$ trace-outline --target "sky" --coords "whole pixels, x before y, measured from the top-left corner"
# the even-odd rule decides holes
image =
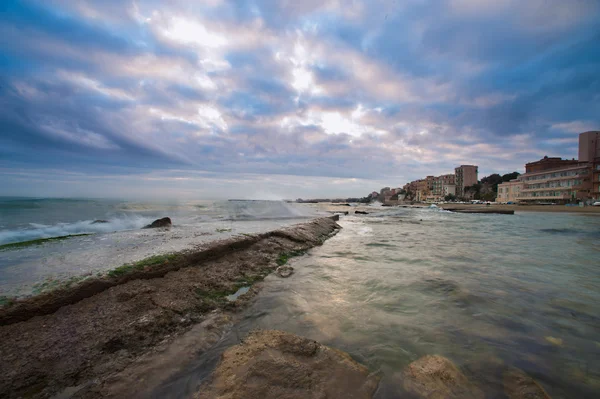
[[[479,164],[480,177],[494,173],[523,172],[524,164],[546,156],[577,157],[578,133],[600,129],[600,2],[596,0],[396,0],[250,0],[246,1],[114,0],[2,0],[0,12],[0,195],[187,198],[262,198],[266,199],[363,196],[384,186],[397,187],[420,177],[450,173],[460,164]]]

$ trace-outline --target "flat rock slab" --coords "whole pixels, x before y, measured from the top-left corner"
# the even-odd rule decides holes
[[[238,399],[247,398],[276,399],[371,398],[378,387],[378,379],[370,374],[367,368],[354,361],[346,353],[322,345],[314,341],[281,331],[271,330],[260,330],[252,333],[240,344],[229,349],[223,354],[220,362],[209,381],[202,386],[194,398],[201,399],[217,398],[224,399]]]

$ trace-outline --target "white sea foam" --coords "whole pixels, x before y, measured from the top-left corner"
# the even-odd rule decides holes
[[[153,218],[144,217],[135,215],[125,217],[110,219],[105,223],[93,223],[93,220],[85,220],[72,223],[58,223],[54,225],[47,225],[30,223],[31,228],[26,229],[8,230],[4,230],[0,231],[0,245],[10,243],[19,242],[43,238],[58,237],[76,234],[93,233],[106,233],[126,230],[139,229],[152,222]]]

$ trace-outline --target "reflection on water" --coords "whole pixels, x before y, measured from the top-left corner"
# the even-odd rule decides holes
[[[471,378],[479,382],[488,397],[502,398],[502,372],[512,365],[520,368],[540,382],[554,398],[600,398],[600,275],[598,271],[600,218],[576,215],[524,213],[513,216],[454,214],[432,210],[391,210],[384,215],[344,218],[340,223],[344,228],[339,234],[305,256],[292,260],[296,272],[289,280],[270,276],[256,303],[245,313],[243,321],[222,346],[231,344],[253,328],[279,329],[305,336],[344,350],[382,376],[379,398],[398,397],[401,388],[399,372],[411,362],[426,354],[439,354],[452,359]]]

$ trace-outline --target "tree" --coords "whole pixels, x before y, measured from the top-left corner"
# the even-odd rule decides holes
[[[502,180],[503,182],[507,182],[515,179],[519,177],[517,176],[520,176],[520,173],[515,171],[515,172],[510,173],[502,176]]]
[[[447,202],[454,201],[456,200],[456,196],[452,194],[449,194],[445,196],[444,199]]]
[[[480,190],[481,192],[481,186],[480,182],[475,184],[464,188],[464,192],[465,196],[466,197],[478,200],[481,199]]]
[[[499,184],[503,182],[503,177],[498,174],[492,174],[492,175],[485,177],[481,179],[481,183],[490,187],[493,192],[497,194],[497,190],[498,184]]]

